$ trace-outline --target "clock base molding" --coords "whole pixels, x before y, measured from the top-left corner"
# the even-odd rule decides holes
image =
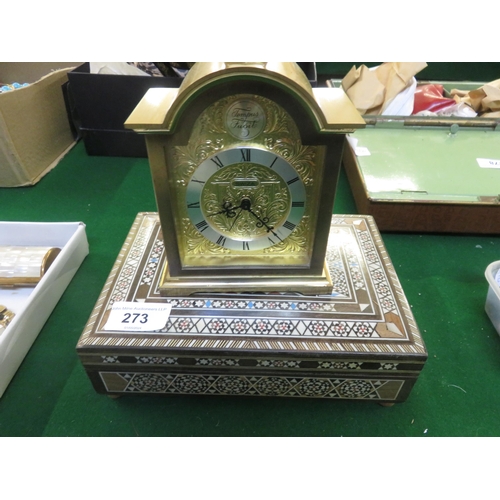
[[[402,288],[372,217],[357,215],[333,215],[326,261],[334,288],[329,295],[306,295],[295,293],[220,293],[204,286],[198,294],[165,298],[158,292],[166,257],[157,213],[140,213],[134,222],[76,347],[80,359],[96,391],[111,396],[138,394],[163,395],[231,395],[316,398],[369,401],[387,404],[406,401],[427,359],[426,348]],[[114,302],[153,302],[172,305],[165,327],[156,331],[121,331],[105,329]]]
[[[172,278],[168,272],[168,263],[165,267],[159,288],[161,296],[179,296],[190,295],[204,289],[208,289],[212,292],[249,293],[260,293],[265,292],[272,293],[283,292],[300,293],[308,295],[321,295],[330,294],[333,290],[333,285],[330,275],[327,262],[325,262],[323,274],[317,277],[311,276],[286,276],[266,277],[257,275],[253,277],[243,276],[214,276],[190,278]]]

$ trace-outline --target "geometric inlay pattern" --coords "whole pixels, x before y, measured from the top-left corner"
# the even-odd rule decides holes
[[[314,398],[387,400],[396,399],[404,381],[399,380],[375,378],[371,379],[361,379],[302,377],[242,375],[171,374],[157,373],[112,372],[99,372],[105,386],[112,377],[121,379],[122,385],[119,389],[107,387],[114,392],[134,393],[201,394],[267,396],[299,397]],[[116,385],[116,379],[112,382]]]
[[[299,359],[251,358],[207,357],[194,357],[148,356],[136,356],[102,355],[99,361],[104,364],[112,364],[174,366],[196,366],[210,368],[226,367],[247,369],[248,367],[257,368],[271,368],[283,370],[311,370],[328,372],[369,370],[386,371],[394,372],[400,370],[407,371],[409,368],[408,364],[395,362],[352,361]]]
[[[296,293],[211,293],[209,288],[186,297],[162,297],[159,292],[159,283],[166,260],[158,213],[138,214],[106,282],[77,345],[77,352],[97,391],[115,394],[205,394],[387,401],[405,401],[427,358],[427,351],[396,273],[372,217],[360,215],[332,216],[326,263],[334,284],[332,295],[306,296]],[[104,330],[112,305],[116,301],[170,304],[171,311],[163,327],[155,331],[128,331]]]

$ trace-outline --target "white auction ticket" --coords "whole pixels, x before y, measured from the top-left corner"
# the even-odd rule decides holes
[[[104,327],[104,330],[124,331],[144,332],[160,330],[166,325],[171,311],[171,304],[128,302],[115,302],[112,307],[109,317]]]
[[[500,169],[500,159],[475,158],[481,168],[493,168]]]

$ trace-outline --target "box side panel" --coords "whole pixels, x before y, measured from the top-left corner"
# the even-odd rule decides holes
[[[176,78],[141,76],[98,74],[89,73],[88,65],[86,64],[68,73],[69,90],[72,94],[82,128],[90,130],[102,130],[115,131],[124,130],[123,124],[149,88],[158,87],[178,87],[183,79]]]
[[[407,399],[417,379],[418,374],[407,374],[403,376],[394,376],[384,373],[365,374],[361,373],[353,374],[305,375],[292,372],[286,373],[282,371],[256,373],[252,372],[234,374],[217,370],[211,372],[201,371],[189,371],[177,372],[165,367],[156,369],[145,366],[141,370],[122,368],[104,368],[84,366],[96,392],[103,394],[111,394],[188,395],[249,396],[295,397],[368,401],[389,403],[402,402]]]
[[[133,131],[122,130],[112,131],[81,129],[80,130],[87,154],[93,156],[133,157],[143,158],[147,158],[147,151],[145,137]]]
[[[0,111],[3,123],[0,132],[3,136],[2,141],[2,169],[3,173],[0,186],[10,187],[34,183],[74,142],[68,120],[61,86],[67,81],[67,70],[61,70],[50,74],[28,87],[23,88],[0,95]]]
[[[20,163],[11,140],[8,127],[2,115],[2,111],[0,106],[0,187],[8,187],[21,185],[29,181],[26,173]]]
[[[69,83],[68,89],[73,105],[73,120],[75,128],[79,131],[83,139],[87,154],[91,155],[104,156],[147,157],[147,151],[144,137],[130,130],[125,130],[124,123],[147,91],[154,87],[177,87],[182,83],[182,78],[100,74],[91,74],[89,64],[85,63],[68,74]]]
[[[0,62],[0,82],[4,84],[11,84],[15,82],[22,84],[25,83],[34,83],[46,75],[52,72],[67,68],[73,68],[83,64],[80,62]]]

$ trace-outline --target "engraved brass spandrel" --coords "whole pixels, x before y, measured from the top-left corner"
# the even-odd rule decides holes
[[[183,249],[186,255],[190,255],[194,257],[201,256],[208,254],[212,254],[219,255],[228,254],[229,250],[208,240],[199,232],[194,227],[190,219],[186,217],[182,219],[182,228],[186,237],[181,241],[185,242]]]
[[[187,146],[177,147],[173,148],[173,153],[170,158],[169,150],[165,148],[164,152],[167,162],[172,162],[175,166],[174,177],[172,180],[175,184],[176,188],[185,188],[189,180],[192,176],[197,167],[203,160],[224,149],[224,142],[222,138],[212,140],[207,140],[201,143],[196,143],[190,142]]]
[[[262,253],[249,251],[244,255],[234,255],[229,250],[206,239],[195,229],[189,219],[183,219],[182,223],[183,227],[186,232],[186,254],[185,263],[187,267],[201,267],[209,265],[218,266],[225,264],[234,266],[243,265],[262,265],[261,257]],[[305,245],[305,241],[307,230],[307,220],[306,220],[298,226],[291,237],[287,238],[287,243],[280,243],[264,250],[266,257],[266,264],[270,266],[283,265],[293,265],[298,266],[303,265],[305,256],[308,256]],[[256,260],[252,263],[252,258],[256,253]]]
[[[309,228],[310,228],[310,217],[304,216],[300,223],[288,237],[285,242],[281,242],[274,245],[263,250],[265,254],[285,254],[292,253],[295,257],[304,256],[309,256],[308,247],[308,241],[311,236]]]
[[[312,183],[314,178],[314,167],[317,162],[314,154],[319,147],[307,146],[302,146],[299,132],[291,117],[279,106],[270,100],[260,96],[252,96],[244,94],[221,99],[205,109],[195,123],[188,144],[174,147],[172,158],[176,166],[176,178],[186,183],[196,166],[208,157],[226,148],[241,144],[241,140],[234,137],[227,131],[225,117],[228,109],[236,102],[243,100],[255,100],[265,111],[266,116],[265,120],[266,126],[258,139],[254,138],[257,143],[281,155],[290,162],[296,165],[304,183]]]
[[[320,147],[306,146],[301,145],[298,141],[291,139],[284,139],[280,138],[276,139],[273,137],[267,137],[265,141],[265,146],[270,150],[278,154],[294,165],[294,167],[300,175],[305,186],[311,186],[314,184],[316,171],[318,162],[318,158],[321,154]]]

